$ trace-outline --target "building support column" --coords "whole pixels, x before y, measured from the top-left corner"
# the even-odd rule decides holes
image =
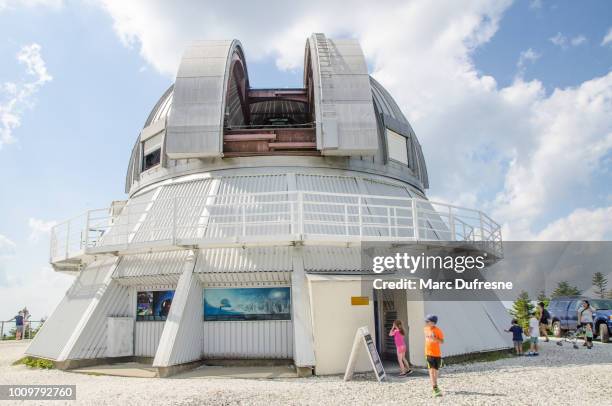
[[[312,375],[315,362],[313,331],[310,298],[303,257],[303,247],[297,246],[292,251],[293,272],[291,276],[293,321],[294,335],[294,362],[299,376],[307,376]]]
[[[158,368],[159,374],[162,377],[171,375],[181,370],[180,364],[186,364],[190,367],[189,363],[197,362],[201,359],[203,330],[202,321],[203,308],[202,299],[202,288],[199,280],[193,272],[197,258],[197,251],[191,253],[185,262],[182,274],[179,279],[172,303],[160,340],[158,348],[152,365]]]

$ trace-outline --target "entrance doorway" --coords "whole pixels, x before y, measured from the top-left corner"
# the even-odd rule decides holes
[[[376,332],[376,341],[377,349],[382,359],[387,360],[397,360],[396,349],[393,338],[388,335],[392,327],[394,320],[400,319],[406,332],[405,340],[407,345],[408,344],[409,330],[407,309],[406,292],[403,290],[374,290],[373,294],[374,302],[374,317]],[[409,353],[410,349],[408,345],[408,354],[407,352],[406,356],[409,360]]]

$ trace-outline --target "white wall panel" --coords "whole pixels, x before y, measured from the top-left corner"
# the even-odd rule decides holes
[[[151,357],[155,356],[161,335],[164,327],[165,321],[137,321],[135,324],[135,344],[134,351],[136,356]]]
[[[204,359],[220,358],[239,359],[257,358],[262,359],[291,359],[293,355],[293,322],[288,320],[273,320],[271,321],[213,321],[203,322],[203,355]]]
[[[61,302],[46,322],[26,351],[26,354],[60,361],[60,356],[70,352],[81,330],[88,320],[106,290],[116,263],[116,257],[93,262],[83,270],[79,274]]]

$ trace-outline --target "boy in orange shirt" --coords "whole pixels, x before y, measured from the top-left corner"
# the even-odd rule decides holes
[[[440,344],[444,343],[444,335],[441,329],[436,326],[438,319],[438,317],[434,315],[428,315],[425,320],[426,324],[424,328],[425,342],[425,352],[429,373],[433,388],[433,393],[434,397],[439,397],[443,395],[437,385],[438,371],[441,365],[441,353]]]

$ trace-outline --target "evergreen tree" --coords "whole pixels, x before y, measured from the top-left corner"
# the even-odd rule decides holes
[[[567,281],[559,281],[557,288],[553,292],[550,298],[554,298],[566,296],[579,296],[582,292],[575,286],[570,285]]]
[[[595,288],[596,288],[595,293],[599,298],[605,298],[606,296],[607,278],[600,272],[595,272],[592,278],[592,283]]]
[[[510,313],[513,317],[517,319],[519,325],[524,329],[528,327],[529,318],[529,314],[533,311],[534,307],[529,298],[528,292],[522,291],[514,302]]]
[[[538,294],[537,299],[536,299],[538,303],[541,302],[543,302],[546,308],[547,307],[548,307],[550,300],[546,295],[544,290],[541,290]]]

